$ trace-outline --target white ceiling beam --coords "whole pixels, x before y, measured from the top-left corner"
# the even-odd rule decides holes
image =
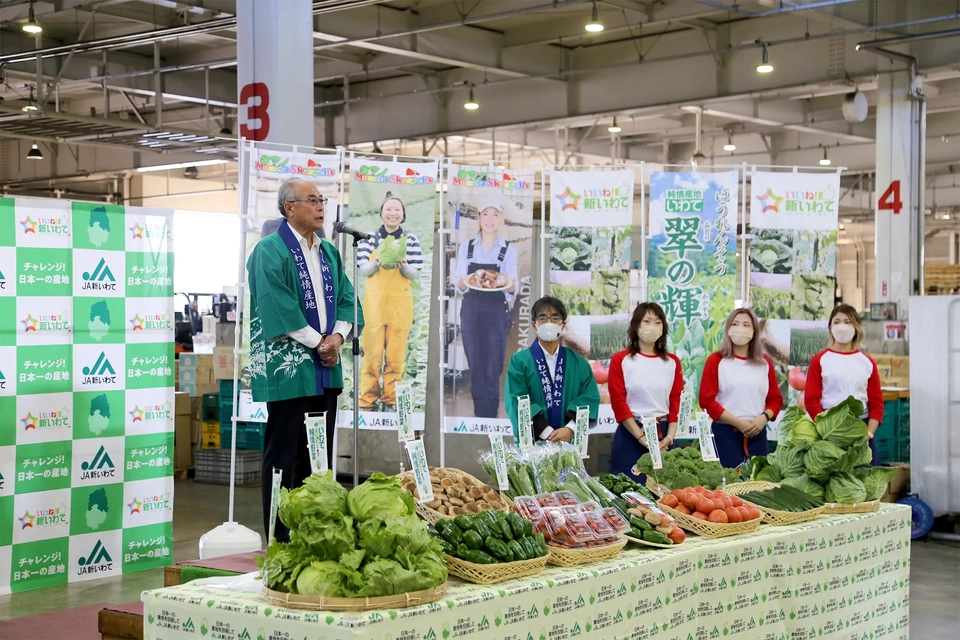
[[[845,140],[850,142],[869,143],[875,142],[872,138],[827,130],[802,124],[787,123],[769,119],[749,116],[729,111],[725,111],[711,108],[703,108],[703,114],[708,116],[749,123],[757,125],[831,137]],[[684,110],[689,109],[684,106]]]

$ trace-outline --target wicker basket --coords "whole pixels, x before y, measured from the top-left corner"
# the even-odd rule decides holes
[[[669,544],[651,543],[642,539],[629,536],[625,536],[626,540],[630,542],[645,546],[661,548],[670,548],[684,544],[685,543],[673,544]]]
[[[548,545],[549,552],[548,563],[558,566],[567,567],[611,559],[617,556],[627,543],[626,538],[622,538],[618,542],[603,546],[585,549],[569,549]]]
[[[661,497],[667,495],[671,490],[665,485],[659,484],[654,480],[652,476],[648,475],[645,484],[646,488],[648,489],[656,495]]]
[[[677,525],[686,530],[706,538],[718,538],[752,533],[757,530],[761,522],[761,518],[739,523],[713,523],[684,514],[663,504],[659,504],[660,508],[672,517]]]
[[[267,588],[263,589],[265,599],[272,604],[295,609],[303,609],[317,611],[361,611],[385,609],[396,609],[420,605],[438,601],[446,595],[447,589],[447,582],[430,589],[389,596],[371,597],[355,597],[351,598],[339,597],[309,596],[279,592]]]
[[[436,510],[426,506],[426,504],[416,503],[416,514],[429,523],[434,524],[441,519],[453,519],[456,515],[451,515],[443,514]],[[505,512],[509,511],[511,502],[508,502],[504,494],[498,492],[501,500],[504,506],[500,510]],[[482,485],[486,484],[470,474],[460,471],[465,477]],[[397,479],[401,481],[408,477],[412,478],[412,471],[408,471],[403,474],[398,475]]]
[[[541,557],[529,560],[491,564],[476,564],[446,554],[446,564],[449,573],[470,582],[478,584],[491,584],[511,579],[531,576],[541,573],[545,568],[549,554]]]
[[[828,503],[824,505],[823,513],[832,515],[841,514],[849,514],[870,513],[880,510],[881,500],[874,501],[866,502],[854,504]]]
[[[824,511],[824,506],[800,512],[791,512],[772,509],[748,500],[744,500],[755,507],[762,513],[762,522],[776,526],[785,526],[797,524],[813,520],[820,516]],[[753,481],[733,484],[725,487],[723,491],[729,495],[737,496],[754,491],[762,491],[780,486],[774,483]]]

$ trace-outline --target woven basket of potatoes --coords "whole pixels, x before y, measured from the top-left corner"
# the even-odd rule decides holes
[[[432,487],[435,500],[424,503],[417,503],[417,514],[426,521],[433,523],[442,518],[452,518],[457,515],[475,513],[487,510],[508,511],[509,505],[506,498],[492,488],[471,475],[458,469],[428,466]],[[411,493],[419,500],[419,494],[412,472],[406,472],[398,477],[404,488]]]

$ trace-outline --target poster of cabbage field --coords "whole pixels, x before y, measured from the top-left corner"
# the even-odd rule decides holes
[[[668,349],[680,358],[686,389],[696,394],[706,358],[720,347],[726,318],[735,307],[736,269],[736,232],[738,213],[738,171],[716,173],[692,172],[653,172],[650,178],[650,215],[648,265],[648,297],[663,307],[669,326]]]
[[[828,345],[826,321],[835,303],[837,259],[837,237],[840,173],[753,172],[750,203],[749,288],[749,303],[760,318],[766,351],[774,363],[785,400],[788,404],[802,403],[807,368],[812,357]]]
[[[570,316],[563,337],[564,345],[575,350],[590,362],[600,388],[601,400],[600,416],[594,433],[611,433],[616,429],[607,388],[607,366],[612,355],[625,347],[629,313],[629,268],[631,259],[634,174],[632,170],[553,171],[549,178],[550,216],[551,233],[549,249],[549,294],[562,300],[566,305]]]

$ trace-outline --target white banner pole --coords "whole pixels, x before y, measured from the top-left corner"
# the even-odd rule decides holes
[[[640,235],[642,239],[641,246],[641,261],[640,268],[641,290],[641,302],[646,302],[648,297],[647,245],[646,217],[645,196],[645,161],[640,162],[640,178],[639,182],[640,194],[641,224],[641,231]]]
[[[445,393],[445,359],[444,355],[445,321],[444,304],[449,299],[446,295],[446,237],[449,232],[446,227],[446,207],[447,199],[444,195],[444,187],[449,176],[451,161],[447,159],[441,159],[438,181],[438,192],[440,197],[439,226],[436,237],[439,247],[434,247],[435,255],[439,255],[439,264],[438,303],[439,311],[438,343],[440,351],[438,358],[439,365],[440,405],[440,466],[445,468],[445,434],[446,428]],[[424,434],[426,434],[426,424]]]

